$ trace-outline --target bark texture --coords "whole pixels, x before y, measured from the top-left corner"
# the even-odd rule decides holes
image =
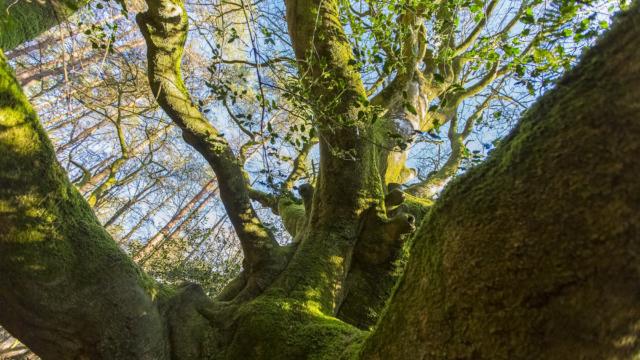
[[[56,0],[34,1],[20,1],[16,2],[8,0],[0,0],[0,37],[0,48],[8,51],[23,43],[32,39],[52,27],[57,25],[80,8],[89,2],[86,0]]]
[[[152,299],[157,290],[153,282],[138,270],[101,226],[85,200],[68,180],[64,171],[55,158],[55,152],[35,113],[22,92],[4,57],[0,54],[0,214],[0,309],[0,323],[13,334],[26,343],[33,351],[46,358],[163,358],[167,349],[162,340],[163,329],[161,319]]]

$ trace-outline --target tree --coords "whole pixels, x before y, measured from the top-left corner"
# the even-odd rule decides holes
[[[6,14],[0,21],[0,47],[6,50],[10,50],[20,44],[31,39],[60,22],[86,4],[86,1],[46,1],[41,3],[21,2],[11,2],[3,0],[0,4],[0,11]]]
[[[640,312],[637,265],[639,212],[638,111],[640,64],[638,5],[628,10],[597,45],[524,115],[519,125],[488,160],[451,183],[433,206],[421,190],[407,195],[393,182],[403,182],[406,174],[404,121],[421,123],[412,129],[427,132],[448,122],[454,140],[465,134],[450,124],[459,120],[460,95],[481,91],[501,74],[519,66],[501,66],[503,58],[518,58],[508,51],[480,67],[478,82],[457,78],[468,42],[455,40],[457,7],[447,2],[420,3],[398,8],[398,20],[406,30],[397,34],[403,47],[387,51],[391,81],[375,96],[367,93],[356,55],[340,20],[346,5],[336,1],[286,0],[286,19],[300,79],[297,89],[306,100],[314,129],[307,142],[319,142],[320,162],[316,182],[298,185],[301,200],[291,192],[307,152],[303,151],[290,175],[273,192],[250,187],[244,168],[229,143],[192,100],[182,78],[180,64],[188,27],[186,10],[178,0],[148,0],[148,11],[137,16],[147,47],[149,83],[158,103],[182,131],[183,139],[205,158],[217,176],[219,194],[244,252],[243,272],[212,300],[197,285],[169,286],[156,282],[134,265],[102,228],[87,203],[66,178],[44,131],[3,57],[0,73],[0,176],[1,232],[0,239],[0,293],[0,323],[44,358],[205,358],[250,359],[349,358],[377,359],[436,358],[629,358],[638,354],[637,319]],[[281,217],[294,242],[282,246],[257,215],[251,199],[268,206]],[[380,312],[397,277],[396,261],[401,260],[402,245],[418,220],[421,226],[411,241],[407,267],[375,328],[366,330]],[[541,28],[541,38],[565,31],[566,17],[577,12],[576,3],[561,2],[557,18]],[[457,54],[432,58],[432,48],[421,40],[433,15],[438,21],[433,27],[445,49],[459,49]],[[542,40],[524,44],[551,63]],[[467,39],[474,42],[487,20],[479,16]],[[516,20],[537,21],[531,7],[524,5]],[[437,107],[425,106],[424,96],[437,99]],[[488,2],[484,12],[489,15],[496,3]],[[375,18],[386,12],[367,9]],[[482,51],[482,43],[469,51]],[[423,84],[425,72],[432,80]]]

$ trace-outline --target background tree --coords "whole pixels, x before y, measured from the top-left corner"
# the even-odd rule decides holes
[[[566,26],[585,4],[559,3],[549,11],[536,12],[535,3],[521,5],[493,38],[481,35],[497,2],[485,3],[484,14],[474,18],[470,32],[457,39],[465,9],[474,14],[473,4],[421,3],[378,9],[371,3],[366,11],[333,2],[286,2],[286,18],[297,71],[277,80],[290,87],[280,106],[274,106],[260,70],[255,32],[248,31],[256,71],[259,120],[235,114],[232,104],[237,92],[228,81],[206,84],[250,141],[235,148],[198,101],[193,101],[180,71],[188,23],[186,8],[173,1],[148,1],[148,11],[136,16],[147,45],[148,73],[152,94],[188,143],[203,156],[216,174],[220,197],[244,253],[243,272],[212,301],[194,285],[177,288],[150,280],[119,250],[63,175],[46,137],[7,66],[3,63],[3,169],[18,169],[3,175],[7,233],[2,237],[3,271],[11,275],[3,282],[0,303],[11,309],[0,321],[38,353],[60,357],[240,358],[405,357],[480,358],[591,356],[632,356],[638,347],[632,337],[637,316],[637,275],[633,269],[638,219],[633,205],[639,192],[631,174],[635,168],[638,59],[635,6],[609,36],[530,112],[489,162],[473,170],[449,188],[425,220],[413,243],[407,270],[378,327],[368,337],[365,331],[376,319],[398,275],[403,241],[428,211],[430,196],[459,168],[458,152],[468,153],[464,139],[494,95],[494,88],[467,114],[464,100],[481,93],[496,79],[501,87],[510,70],[521,78],[528,75],[518,56],[531,56],[538,73],[556,62],[571,64],[571,58],[544,52],[545,40],[570,36]],[[361,50],[348,41],[358,38],[357,20],[342,29],[350,12],[374,19],[387,13],[402,27],[392,36],[402,47],[384,52],[381,91],[367,91]],[[439,126],[446,126],[452,152],[443,169],[413,184],[402,185],[412,173],[406,165],[408,143],[417,131],[436,139]],[[268,167],[269,146],[300,147],[287,174],[280,181]],[[284,245],[259,217],[251,198],[278,214],[293,241]],[[511,42],[495,51],[481,42],[507,41],[502,33],[516,27],[522,40],[527,27],[510,23],[537,24],[535,36],[519,50]],[[265,183],[252,187],[245,152],[253,146],[263,147]],[[276,135],[280,109],[292,109],[284,119],[295,134]],[[304,162],[317,140],[319,161],[308,175]],[[596,308],[604,315],[594,323],[583,322]],[[253,8],[238,4],[249,25]],[[485,52],[473,66],[474,51]],[[290,192],[297,183],[301,200]],[[373,42],[382,48],[385,33]],[[531,284],[522,282],[524,275],[532,275]],[[372,27],[372,37],[383,27]],[[89,301],[97,308],[82,307]]]

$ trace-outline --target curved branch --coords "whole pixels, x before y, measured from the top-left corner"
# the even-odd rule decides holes
[[[429,176],[425,180],[411,186],[404,191],[410,194],[422,198],[430,199],[450,181],[456,174],[464,157],[465,149],[464,141],[470,134],[477,119],[481,117],[485,109],[489,106],[492,96],[488,96],[475,110],[467,119],[461,132],[457,131],[458,123],[457,115],[452,117],[449,126],[448,137],[450,142],[451,152],[448,159],[442,167]]]
[[[139,14],[136,18],[147,44],[148,70],[149,82],[152,90],[162,108],[182,131],[183,138],[206,159],[213,169],[218,180],[221,199],[239,238],[245,257],[245,265],[251,273],[271,264],[278,259],[277,250],[279,246],[268,230],[261,222],[251,204],[246,177],[240,164],[227,142],[221,134],[200,112],[194,104],[184,84],[180,69],[180,64],[187,35],[188,23],[185,9],[181,2],[166,0],[147,0],[149,11]]]
[[[506,75],[507,67],[500,68],[499,66],[500,60],[495,61],[491,68],[482,78],[475,83],[471,85],[467,88],[461,94],[456,96],[457,101],[461,101],[472,96],[476,95],[481,92],[495,80],[500,76]]]
[[[466,39],[461,42],[455,49],[453,57],[457,57],[463,53],[475,42],[482,32],[486,24],[493,13],[497,4],[498,4],[498,0],[492,0],[487,7],[486,12],[484,16],[478,23]]]

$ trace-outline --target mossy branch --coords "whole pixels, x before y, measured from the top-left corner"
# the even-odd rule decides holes
[[[153,92],[162,108],[182,131],[184,140],[195,148],[210,164],[218,179],[220,195],[222,201],[241,243],[245,257],[245,266],[250,273],[257,272],[279,262],[278,245],[268,230],[260,221],[251,204],[247,181],[241,165],[223,136],[203,115],[194,104],[184,84],[180,70],[180,66],[188,29],[187,15],[182,2],[167,0],[148,0],[148,12],[139,14],[136,19],[147,44],[148,70],[149,81]]]
[[[0,273],[0,323],[43,358],[86,358],[143,357],[166,358],[166,349],[162,344],[164,328],[154,302],[160,289],[136,267],[101,226],[87,203],[70,182],[56,159],[53,148],[34,111],[23,94],[4,57],[0,53],[0,213]]]
[[[20,1],[0,0],[0,50],[9,51],[21,44],[33,39],[42,33],[55,26],[79,9],[88,3],[88,0],[58,0],[36,1]]]

